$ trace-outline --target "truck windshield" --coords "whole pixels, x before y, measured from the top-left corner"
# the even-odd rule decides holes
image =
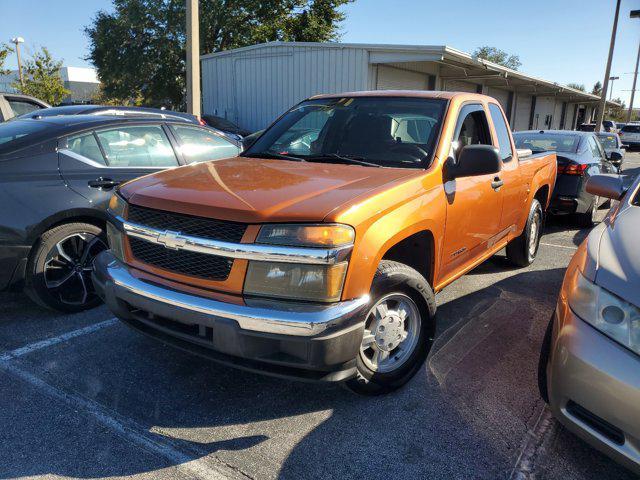
[[[440,99],[392,97],[342,97],[334,98],[309,100],[294,107],[264,133],[243,155],[249,157],[278,158],[289,160],[355,164],[378,167],[424,168],[430,163],[439,133],[447,101]]]
[[[529,149],[534,152],[553,151],[568,153],[576,153],[580,137],[574,134],[562,134],[539,132],[517,132],[512,135],[517,149]]]

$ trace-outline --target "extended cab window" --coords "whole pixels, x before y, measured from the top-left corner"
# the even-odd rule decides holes
[[[238,147],[229,141],[207,130],[196,127],[177,125],[171,125],[170,127],[178,139],[180,146],[181,152],[187,163],[195,163],[204,161],[215,160],[237,156],[241,150]]]
[[[483,145],[492,145],[486,114],[481,104],[467,104],[462,107],[459,114],[453,141],[452,148],[454,156],[458,156],[463,147],[470,145],[482,144]]]
[[[138,126],[125,126],[96,132],[99,141],[106,155],[108,166],[117,168],[130,167],[164,167],[177,166],[178,162],[172,147],[164,131],[160,125],[142,125]]]
[[[499,145],[499,151],[503,162],[507,162],[511,160],[513,154],[511,144],[509,131],[500,107],[496,104],[490,103],[489,106],[490,113],[496,132]]]

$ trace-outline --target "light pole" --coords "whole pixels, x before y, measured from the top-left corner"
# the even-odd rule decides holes
[[[638,51],[634,73],[634,77],[633,84],[631,92],[630,102],[627,117],[627,124],[631,121],[633,105],[636,87],[637,78],[638,74],[638,69],[640,61],[640,43],[639,46]],[[632,10],[630,13],[630,18],[640,18],[640,10]]]
[[[606,98],[611,68],[612,59],[615,45],[615,41],[621,0],[617,0],[613,26],[611,36],[610,45],[604,80],[601,97],[599,104],[598,119],[596,126],[596,131],[601,131],[606,105]]]
[[[21,37],[15,37],[11,39],[11,42],[15,44],[17,59],[19,78],[20,83],[23,87],[24,84],[22,71],[21,60],[19,44],[24,43],[24,39]]]
[[[186,0],[186,34],[187,32],[186,43],[187,56],[186,61],[186,74],[187,111],[192,114],[200,118],[201,113],[200,70],[199,26],[198,0]]]
[[[611,86],[609,90],[609,100],[611,100],[612,96],[613,89],[613,85],[614,81],[619,79],[621,77],[617,76],[610,76],[609,79],[611,83]]]

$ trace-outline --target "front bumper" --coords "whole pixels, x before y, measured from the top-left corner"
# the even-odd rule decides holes
[[[364,311],[369,301],[368,297],[332,304],[315,304],[253,299],[246,299],[240,304],[228,303],[174,289],[139,278],[107,250],[96,258],[93,279],[96,291],[116,316],[132,327],[172,345],[232,366],[277,376],[307,380],[340,381],[355,375],[355,359],[359,350],[364,328]]]
[[[631,470],[640,474],[640,358],[604,335],[575,315],[561,297],[555,313],[550,359],[547,368],[550,406],[556,418],[575,434]]]

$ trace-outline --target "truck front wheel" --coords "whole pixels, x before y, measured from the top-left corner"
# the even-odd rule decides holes
[[[372,304],[366,316],[363,339],[357,359],[357,376],[346,383],[347,388],[359,394],[376,395],[387,393],[400,388],[414,376],[423,364],[432,346],[435,329],[435,297],[431,287],[423,276],[409,266],[396,262],[383,260],[378,268],[372,284],[371,294]]]
[[[541,235],[543,226],[543,211],[540,203],[537,199],[533,199],[525,228],[521,235],[516,238],[509,243],[506,248],[506,252],[508,260],[515,265],[521,267],[525,267],[533,263],[537,255]]]

